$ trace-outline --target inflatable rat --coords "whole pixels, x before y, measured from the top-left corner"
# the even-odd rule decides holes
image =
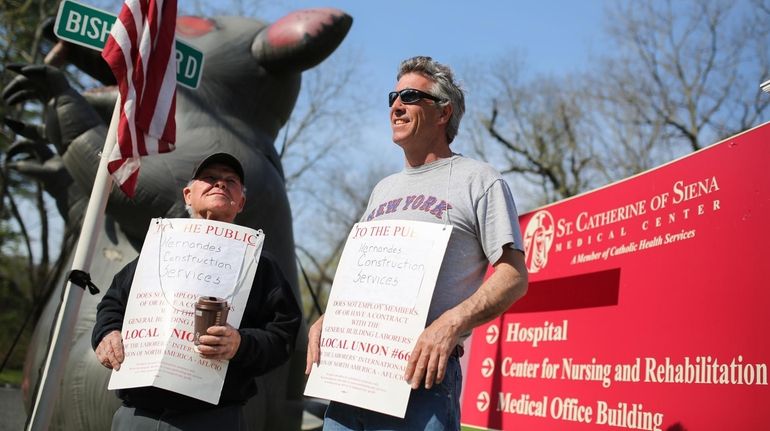
[[[290,206],[287,198],[281,161],[273,145],[277,135],[290,116],[300,88],[301,72],[319,64],[340,45],[352,23],[352,17],[336,9],[312,9],[293,12],[271,25],[241,17],[180,17],[177,21],[177,37],[204,52],[201,84],[194,90],[178,86],[176,118],[177,134],[175,152],[143,158],[135,197],[129,200],[116,186],[111,193],[101,234],[90,271],[92,279],[104,292],[115,273],[136,256],[152,217],[186,217],[181,193],[198,161],[214,152],[230,152],[240,160],[246,173],[247,204],[235,223],[265,231],[265,250],[277,259],[299,299]],[[72,88],[59,68],[69,62],[108,86],[115,80],[97,52],[59,41],[41,65],[10,65],[6,68],[20,74],[3,90],[3,98],[9,105],[37,98],[44,104],[44,128],[9,119],[5,124],[26,139],[11,147],[5,157],[8,166],[43,183],[65,219],[67,232],[78,231],[93,183],[110,116],[117,94],[115,87],[79,93]],[[100,295],[83,297],[62,388],[55,409],[51,429],[108,430],[112,414],[120,401],[106,389],[110,371],[98,364],[90,346],[90,336]],[[302,395],[306,340],[304,331],[291,362],[256,380],[260,392],[249,403],[249,419],[253,430],[299,430],[302,416]],[[27,357],[24,389],[29,408],[31,392],[37,383],[53,321],[72,257],[71,251],[64,254],[51,282],[55,290],[37,325]]]

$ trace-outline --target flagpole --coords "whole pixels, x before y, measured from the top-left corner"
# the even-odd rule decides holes
[[[60,391],[62,379],[73,341],[73,335],[84,289],[67,280],[61,305],[53,329],[52,337],[30,417],[26,429],[43,431],[49,428],[54,407]],[[107,170],[109,158],[115,144],[120,113],[120,94],[117,100],[107,133],[94,183],[82,226],[72,265],[72,270],[81,270],[88,273],[92,262],[94,250],[99,237],[100,228],[103,223],[105,210],[112,184],[112,179]]]

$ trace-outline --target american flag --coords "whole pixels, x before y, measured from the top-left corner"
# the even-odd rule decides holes
[[[176,0],[126,0],[102,52],[102,56],[110,66],[118,82],[121,105],[117,136],[118,144],[110,155],[108,170],[127,196],[133,197],[138,177],[141,156],[170,152],[174,149],[175,135],[176,64],[175,57],[175,29],[177,9]]]

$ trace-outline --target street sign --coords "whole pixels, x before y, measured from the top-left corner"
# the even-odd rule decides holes
[[[60,5],[55,24],[54,32],[60,39],[96,50],[102,51],[113,24],[117,20],[117,15],[71,0],[63,0]],[[196,89],[200,81],[203,64],[203,53],[185,42],[176,40],[177,82],[182,85],[192,89]]]

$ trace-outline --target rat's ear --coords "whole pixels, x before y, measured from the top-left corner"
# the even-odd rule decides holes
[[[254,58],[266,69],[272,72],[301,72],[317,65],[326,58],[337,48],[344,38],[352,25],[352,17],[337,9],[327,8],[301,10],[290,13],[277,21],[261,30],[252,43],[251,51]]]

